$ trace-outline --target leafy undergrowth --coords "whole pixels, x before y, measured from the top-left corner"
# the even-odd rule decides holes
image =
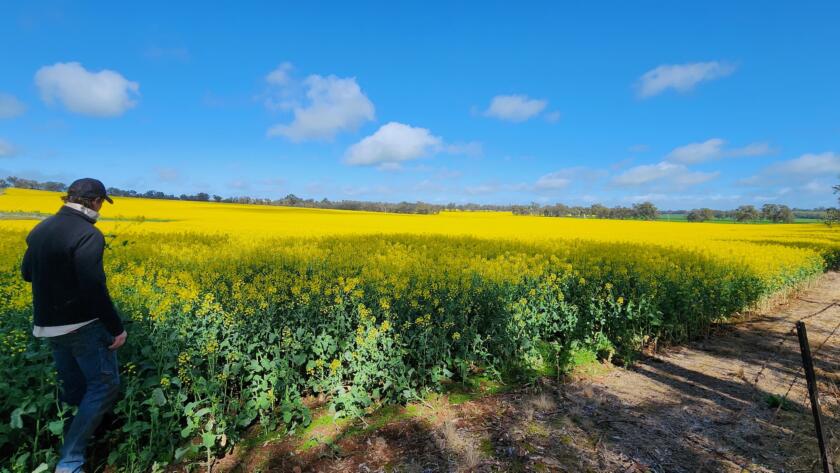
[[[579,350],[569,355],[564,374],[559,376],[556,368],[531,372],[528,378],[521,375],[509,384],[478,375],[469,377],[463,382],[446,382],[442,392],[429,394],[405,405],[383,405],[369,409],[366,415],[352,419],[334,417],[322,400],[312,399],[312,420],[310,424],[293,432],[278,431],[267,433],[254,433],[246,438],[227,456],[212,464],[212,471],[274,471],[279,467],[293,471],[318,470],[317,465],[338,462],[349,471],[356,471],[348,464],[358,463],[360,451],[367,447],[390,450],[383,458],[391,458],[380,466],[386,471],[402,471],[406,457],[417,437],[425,437],[435,445],[426,445],[426,456],[445,451],[449,452],[439,458],[427,458],[426,461],[465,461],[470,464],[499,455],[497,441],[492,435],[480,435],[472,439],[460,432],[469,419],[461,418],[465,412],[477,420],[483,416],[474,410],[483,404],[494,406],[494,398],[522,391],[540,390],[546,383],[599,376],[609,371],[613,365],[607,361],[598,359],[597,353],[589,350]],[[535,411],[549,411],[555,407],[555,402],[545,395],[533,396],[526,411],[531,418],[522,425],[528,435],[547,436],[547,428],[532,419]],[[206,467],[205,463],[196,458],[192,464],[185,462],[175,468]]]

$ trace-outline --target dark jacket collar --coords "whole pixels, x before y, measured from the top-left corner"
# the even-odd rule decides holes
[[[95,225],[96,220],[91,218],[82,212],[79,211],[67,206],[62,206],[57,213],[59,215],[68,215],[80,217],[90,223]]]

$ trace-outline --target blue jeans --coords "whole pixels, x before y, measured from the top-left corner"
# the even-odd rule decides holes
[[[110,335],[99,321],[95,321],[70,333],[48,339],[52,349],[59,380],[61,384],[60,399],[64,402],[79,408],[69,424],[65,424],[64,441],[60,453],[60,458],[55,471],[63,473],[80,472],[85,462],[85,450],[92,434],[101,421],[104,414],[111,409],[117,397],[119,389],[119,377],[116,352],[108,349],[114,337]]]

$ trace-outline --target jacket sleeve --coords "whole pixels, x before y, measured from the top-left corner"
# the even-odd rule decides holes
[[[117,336],[124,331],[122,322],[110,297],[106,284],[106,278],[103,266],[103,257],[105,245],[104,236],[97,230],[84,237],[76,248],[74,256],[75,272],[79,283],[81,296],[85,303],[85,307],[92,311],[92,315],[97,316],[106,328],[112,335]]]
[[[22,260],[21,268],[21,272],[23,280],[32,283],[31,253],[29,248],[27,247]]]

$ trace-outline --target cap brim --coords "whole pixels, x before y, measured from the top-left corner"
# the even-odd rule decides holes
[[[107,195],[103,198],[111,204],[113,204],[113,200],[108,196]]]

